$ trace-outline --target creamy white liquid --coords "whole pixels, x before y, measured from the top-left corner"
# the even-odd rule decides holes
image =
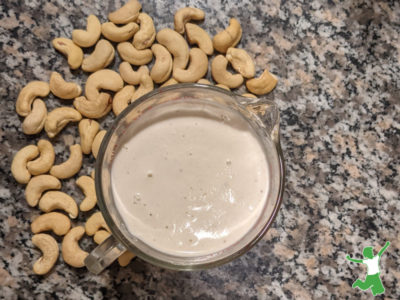
[[[115,157],[111,172],[112,190],[118,210],[129,232],[152,247],[162,252],[179,256],[197,256],[217,252],[237,242],[253,227],[265,205],[269,187],[268,165],[262,147],[246,121],[238,115],[224,116],[217,118],[208,114],[204,107],[202,114],[180,111],[171,113],[150,124],[146,124],[126,140]]]

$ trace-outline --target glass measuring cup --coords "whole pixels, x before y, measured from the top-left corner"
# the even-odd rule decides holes
[[[105,220],[111,231],[112,235],[91,252],[85,260],[85,264],[91,272],[98,274],[123,253],[128,250],[134,253],[139,257],[146,261],[159,266],[179,270],[193,270],[214,267],[230,261],[245,253],[261,239],[271,225],[279,209],[282,200],[284,183],[284,163],[279,138],[279,112],[277,106],[272,102],[267,100],[246,98],[214,86],[198,84],[178,84],[152,91],[134,102],[119,115],[103,139],[97,158],[95,177],[96,192],[99,206]],[[224,109],[237,112],[246,119],[262,144],[265,152],[270,170],[270,187],[265,204],[260,216],[250,230],[237,242],[217,252],[200,256],[180,256],[164,253],[150,246],[129,232],[115,205],[111,184],[111,169],[114,157],[119,148],[126,140],[127,132],[140,121],[148,117],[147,113],[156,107],[172,103],[185,106],[189,106],[197,101],[206,101]]]

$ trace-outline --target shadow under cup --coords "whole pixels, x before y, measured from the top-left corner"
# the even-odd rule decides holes
[[[279,142],[279,113],[275,104],[266,100],[244,98],[217,87],[198,84],[179,84],[155,90],[147,94],[133,103],[119,115],[107,133],[102,142],[97,159],[95,177],[96,192],[99,206],[106,222],[113,234],[100,245],[86,258],[85,263],[88,269],[94,273],[99,273],[125,251],[129,250],[145,261],[162,267],[179,270],[194,270],[214,267],[229,262],[246,252],[259,241],[271,225],[279,209],[282,200],[284,180],[284,166],[282,153]],[[149,122],[149,117],[162,116],[163,112],[168,113],[168,109],[171,105],[195,112],[196,109],[201,109],[201,103],[206,103],[213,108],[216,117],[220,116],[222,112],[240,114],[249,124],[264,149],[268,164],[270,181],[269,190],[262,212],[252,228],[237,242],[219,251],[210,254],[197,256],[177,256],[162,252],[150,246],[132,234],[127,228],[114,202],[111,181],[111,172],[113,161],[121,146],[137,132],[145,122]],[[258,117],[251,108],[256,108],[261,106],[265,109]]]

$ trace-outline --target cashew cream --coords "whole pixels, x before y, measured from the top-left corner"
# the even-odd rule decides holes
[[[236,112],[225,113],[221,108],[209,107],[203,103],[197,108],[193,105],[185,109],[177,103],[176,107],[171,104],[167,113],[158,113],[156,107],[147,112],[150,122],[143,121],[139,128],[127,133],[114,158],[111,173],[112,191],[117,209],[125,225],[131,234],[161,252],[179,256],[198,256],[217,252],[237,242],[253,227],[266,203],[269,186],[269,171],[266,156],[260,143],[246,120]]]

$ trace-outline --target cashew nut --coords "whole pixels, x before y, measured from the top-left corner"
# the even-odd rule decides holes
[[[230,91],[230,88],[227,86],[223,84],[217,84],[214,86],[219,87],[226,90]]]
[[[144,65],[150,62],[151,62],[153,55],[151,50],[149,49],[139,50],[134,47],[130,42],[122,42],[117,45],[117,48],[118,52],[122,59],[134,65]]]
[[[98,230],[94,235],[94,237],[93,238],[96,244],[100,244],[111,235],[110,234],[108,231],[104,230]]]
[[[92,170],[90,176],[92,179],[95,179],[95,170]]]
[[[108,69],[105,69],[94,72],[88,78],[86,82],[85,88],[85,92],[87,99],[91,101],[97,99],[100,93],[100,89],[109,90],[116,92],[123,88],[124,84],[122,79],[120,75],[116,72],[112,70]]]
[[[226,53],[226,52],[230,47],[234,47],[237,45],[241,38],[242,34],[242,29],[240,24],[237,19],[231,17],[230,21],[230,25],[224,30],[220,32],[213,37],[213,45],[216,50],[222,53]]]
[[[18,96],[16,103],[16,110],[17,114],[21,116],[26,117],[31,111],[32,102],[38,97],[46,97],[50,92],[49,84],[47,82],[39,81],[31,81],[21,90]]]
[[[75,144],[70,146],[70,157],[64,162],[58,165],[54,165],[50,170],[50,174],[60,179],[66,179],[71,177],[78,173],[81,168],[82,164],[82,161],[83,157],[81,147],[79,144]]]
[[[91,236],[93,235],[101,228],[105,229],[110,232],[110,230],[105,221],[100,211],[98,211],[90,216],[87,220],[85,224],[86,235]]]
[[[80,176],[76,181],[76,183],[81,190],[82,190],[85,196],[79,207],[81,211],[88,211],[90,210],[96,205],[97,201],[95,189],[95,185],[94,181],[91,177],[87,176]]]
[[[24,184],[28,183],[31,177],[31,175],[27,168],[27,163],[39,155],[39,148],[35,145],[28,145],[19,150],[15,155],[12,162],[11,167],[11,171],[13,176],[17,182]]]
[[[165,83],[160,86],[160,87],[164,87],[172,85],[178,84],[178,80],[177,82],[174,78],[170,78],[170,79],[165,82]]]
[[[61,236],[66,234],[70,230],[71,222],[69,218],[63,214],[56,212],[51,212],[49,213],[43,214],[38,217],[32,222],[31,227],[31,231],[35,234],[45,231],[49,231],[50,230],[54,232],[54,234]]]
[[[22,124],[22,129],[25,134],[30,135],[36,134],[38,133],[43,129],[47,115],[47,108],[45,102],[40,99],[35,99],[33,103],[31,112],[26,116]]]
[[[50,82],[49,84],[51,92],[56,96],[62,99],[72,99],[79,96],[80,95],[82,91],[81,87],[77,84],[73,82],[66,82],[63,78],[61,74],[53,71],[50,77]]]
[[[112,22],[116,24],[125,24],[127,23],[136,21],[139,15],[139,11],[140,11],[142,6],[141,5],[137,0],[131,0],[128,2],[123,6],[115,11],[108,14],[108,19]]]
[[[113,41],[114,42],[121,42],[126,41],[133,37],[134,34],[139,30],[139,26],[135,23],[132,22],[122,26],[118,26],[111,22],[106,22],[101,25],[101,31],[104,36],[109,40]]]
[[[149,72],[148,67],[144,65],[139,67],[137,71],[134,71],[130,63],[125,61],[120,64],[119,68],[120,74],[123,80],[127,83],[131,85],[138,85],[140,82],[140,78],[142,74],[149,74]]]
[[[106,130],[102,130],[98,132],[93,141],[92,146],[92,153],[95,158],[97,158],[97,157],[101,143],[106,133]]]
[[[153,44],[151,48],[155,57],[155,62],[151,70],[150,75],[153,80],[157,83],[161,83],[168,79],[171,73],[173,64],[172,57],[168,50],[163,46],[159,44]]]
[[[48,190],[61,189],[61,182],[55,177],[51,175],[39,175],[32,178],[28,183],[25,190],[25,197],[28,203],[31,207],[35,207],[38,203],[41,197],[43,192]]]
[[[80,142],[83,154],[89,154],[91,151],[92,144],[94,139],[96,135],[99,130],[99,123],[94,120],[90,119],[82,119],[79,124]]]
[[[241,95],[244,97],[249,98],[256,98],[258,97],[253,94],[249,93],[245,93]]]
[[[33,268],[34,273],[39,275],[43,275],[49,272],[57,261],[59,254],[59,249],[57,241],[51,236],[47,234],[37,234],[32,237],[32,244],[39,248],[42,252],[42,256],[34,263]]]
[[[118,257],[118,261],[120,266],[123,267],[127,266],[130,262],[136,255],[129,251],[125,251],[122,255]]]
[[[96,99],[89,100],[84,96],[82,96],[75,98],[73,105],[82,115],[86,117],[95,119],[100,118],[108,114],[112,107],[112,100],[111,96],[107,93],[100,93]]]
[[[153,80],[151,78],[148,74],[142,74],[140,78],[140,84],[139,86],[134,93],[132,97],[131,102],[135,101],[136,100],[142,96],[153,90],[154,88]]]
[[[37,144],[40,155],[37,159],[36,159],[27,163],[27,168],[31,175],[38,175],[43,174],[48,172],[54,163],[55,158],[55,154],[53,146],[49,141],[42,139],[41,138]]]
[[[68,62],[69,65],[71,69],[76,69],[80,67],[83,59],[83,52],[81,48],[75,44],[72,40],[65,38],[57,38],[52,40],[53,47],[59,51],[66,56],[67,56]]]
[[[275,87],[278,81],[277,77],[269,72],[266,68],[263,73],[262,73],[260,77],[247,80],[246,85],[247,89],[254,94],[259,95],[265,94],[271,92]]]
[[[241,74],[233,74],[228,71],[227,70],[228,60],[222,55],[217,55],[213,60],[211,66],[211,70],[212,76],[217,83],[223,84],[230,88],[236,88],[240,86],[243,82],[243,78]]]
[[[70,196],[63,192],[59,191],[48,191],[43,195],[39,201],[39,209],[44,212],[50,212],[59,209],[64,211],[68,214],[70,218],[75,219],[78,215],[78,207],[74,199]]]
[[[173,73],[173,77],[179,82],[195,82],[201,78],[207,73],[208,69],[208,60],[207,56],[201,49],[197,48],[192,48],[190,51],[190,62],[187,69],[174,68]]]
[[[148,14],[144,13],[140,13],[138,17],[138,23],[140,24],[140,28],[138,32],[134,35],[133,44],[133,45],[136,49],[141,50],[147,48],[149,48],[153,43],[155,39],[156,33],[153,20]]]
[[[75,30],[72,31],[72,39],[74,43],[81,47],[90,47],[94,45],[98,40],[101,34],[101,24],[98,18],[94,15],[89,15],[87,19],[87,23],[86,30],[79,29]]]
[[[201,84],[212,85],[212,84],[209,80],[202,78],[198,80],[197,83]]]
[[[208,55],[212,55],[214,51],[212,40],[206,31],[198,25],[190,23],[185,24],[186,31],[186,35],[190,45],[195,44]]]
[[[234,69],[238,72],[244,77],[247,78],[251,78],[255,76],[255,68],[254,63],[252,59],[248,53],[243,49],[233,48],[228,48],[226,55],[226,57],[231,64],[233,68]]]
[[[127,85],[121,90],[115,94],[112,104],[114,114],[117,116],[128,106],[135,91],[135,87],[131,85]]]
[[[113,60],[115,56],[115,50],[112,44],[108,41],[104,39],[100,39],[97,43],[92,53],[84,58],[82,64],[82,70],[86,72],[94,72],[107,67]]]
[[[189,48],[187,43],[185,39],[177,32],[173,30],[168,28],[164,28],[157,33],[156,38],[159,43],[167,48],[169,52],[173,55],[174,59],[173,64],[173,68],[179,68],[184,69],[188,63],[189,57]]]
[[[46,119],[44,127],[46,132],[50,138],[54,137],[70,122],[76,122],[82,120],[82,115],[76,110],[70,107],[60,107],[51,111],[48,115]]]
[[[204,19],[205,17],[205,12],[200,9],[192,7],[185,7],[180,9],[175,13],[174,20],[174,25],[175,31],[176,31],[182,35],[185,31],[185,25],[188,21],[193,20],[199,21]]]
[[[64,237],[62,243],[62,256],[64,261],[69,265],[73,267],[79,268],[85,266],[84,262],[85,258],[89,255],[89,253],[81,249],[78,242],[81,239],[85,232],[84,226],[78,226],[71,229]]]

